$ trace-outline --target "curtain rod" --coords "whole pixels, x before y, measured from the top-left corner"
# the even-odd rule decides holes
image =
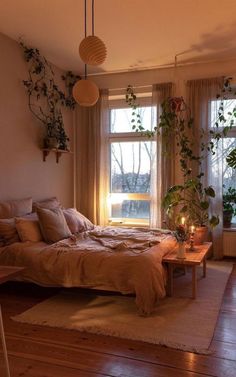
[[[148,84],[150,85],[140,86],[134,86],[136,85],[132,86],[136,89],[146,89],[144,88],[148,89],[152,88],[152,84]],[[110,89],[108,90],[112,92],[113,91],[126,90],[127,88],[128,87],[124,87],[120,88],[116,88]]]

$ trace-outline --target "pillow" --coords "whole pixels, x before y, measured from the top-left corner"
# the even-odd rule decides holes
[[[21,241],[24,242],[28,241],[35,242],[39,242],[43,240],[42,235],[40,229],[39,222],[37,218],[35,219],[24,217],[26,218],[15,218],[15,223],[18,234]]]
[[[74,208],[64,209],[63,211],[67,224],[72,234],[89,230],[94,228],[94,226],[90,220],[80,213]]]
[[[41,208],[37,208],[37,212],[40,226],[43,237],[46,242],[51,243],[56,242],[62,239],[70,237],[72,234],[69,229],[64,216],[63,213],[62,209],[58,208],[52,209]]]
[[[0,219],[0,236],[1,244],[4,245],[9,245],[15,242],[19,242],[20,241],[16,228],[15,223],[15,219],[13,218],[9,219]]]
[[[62,206],[58,199],[56,197],[52,197],[41,201],[34,201],[33,204],[33,211],[36,211],[38,207],[39,208],[44,208],[49,209],[62,208]]]
[[[1,219],[5,219],[12,218],[18,216],[22,216],[32,212],[32,198],[27,198],[25,199],[4,201],[0,202],[0,217]]]

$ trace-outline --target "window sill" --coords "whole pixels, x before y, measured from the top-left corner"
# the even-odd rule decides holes
[[[236,232],[236,224],[232,224],[231,227],[227,228],[223,228],[223,232]]]
[[[119,220],[115,221],[117,220],[109,220],[108,225],[114,226],[131,227],[144,227],[148,228],[149,227],[149,223],[147,222],[132,222]]]

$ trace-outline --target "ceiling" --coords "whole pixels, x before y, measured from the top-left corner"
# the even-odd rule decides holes
[[[178,63],[185,64],[208,61],[236,58],[236,0],[168,0],[95,0],[95,34],[104,41],[107,47],[108,55],[103,65],[88,68],[88,73],[104,73],[155,68],[173,65],[175,55],[178,55]],[[37,47],[46,58],[59,67],[83,74],[83,64],[78,53],[78,46],[84,35],[84,0],[0,0],[0,31],[16,40],[23,39],[28,46]],[[91,0],[87,0],[88,8],[88,16],[87,21],[88,35],[91,31]]]

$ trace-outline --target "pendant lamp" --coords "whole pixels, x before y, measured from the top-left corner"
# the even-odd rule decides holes
[[[74,86],[73,85],[72,93],[75,100],[78,104],[84,107],[89,107],[95,105],[98,100],[99,96],[99,90],[98,88],[93,81],[89,80],[85,75],[85,79],[82,79],[76,82]]]
[[[92,35],[87,36],[85,32],[85,37],[81,42],[79,48],[79,53],[82,60],[85,64],[94,65],[94,66],[99,65],[100,65],[105,61],[107,52],[106,47],[103,41],[98,37],[94,35],[94,0],[92,0]],[[85,26],[86,24],[86,10],[85,12]],[[86,8],[86,0],[85,1],[85,10]]]
[[[87,79],[87,64],[85,64],[85,72],[84,79],[78,80],[74,85],[72,90],[72,94],[76,102],[80,105],[84,107],[89,107],[95,105],[98,100],[99,96],[99,90],[95,83],[91,80]],[[86,19],[87,7],[86,0],[85,1],[85,8],[84,6],[85,12],[85,40],[87,36]]]

